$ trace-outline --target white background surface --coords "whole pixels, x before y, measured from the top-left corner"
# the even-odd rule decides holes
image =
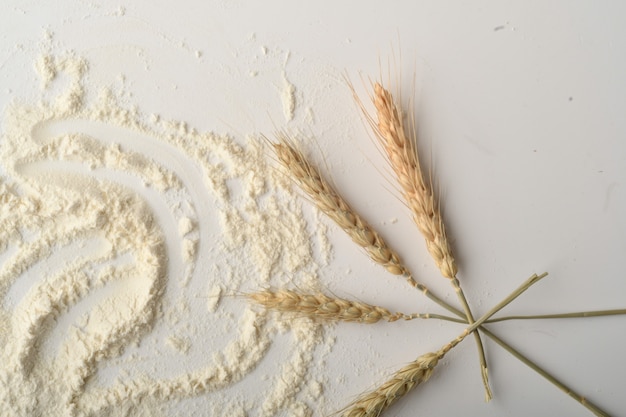
[[[359,77],[388,77],[387,62],[391,61],[393,85],[400,72],[404,98],[415,97],[421,149],[437,178],[448,228],[460,266],[459,278],[478,317],[532,273],[547,271],[551,275],[507,308],[506,314],[532,314],[625,307],[626,181],[626,33],[621,2],[455,2],[264,2],[228,1],[41,2],[4,0],[0,9],[0,106],[17,97],[28,97],[38,89],[32,66],[45,30],[53,32],[55,42],[87,58],[90,64],[89,84],[119,84],[122,73],[133,101],[145,112],[186,121],[197,129],[244,134],[272,132],[278,126],[308,131],[319,141],[318,158],[325,161],[339,189],[400,253],[421,280],[456,304],[452,289],[439,277],[407,212],[383,174],[386,166],[363,124],[342,77],[347,73],[362,91]],[[586,410],[491,342],[485,341],[495,399],[484,404],[474,344],[467,341],[449,355],[430,381],[391,410],[389,415],[590,416]],[[491,326],[492,330],[614,416],[626,415],[624,394],[626,316],[583,320],[509,322]],[[352,375],[344,386],[331,379],[325,393],[330,413],[414,357],[437,348],[461,331],[459,326],[437,323],[415,322],[366,326],[341,325],[336,330],[337,342],[327,364],[329,375]],[[407,312],[441,310],[369,261],[344,235],[330,228],[336,254],[321,279],[332,291]],[[285,122],[280,94],[283,71],[298,93],[294,121]]]

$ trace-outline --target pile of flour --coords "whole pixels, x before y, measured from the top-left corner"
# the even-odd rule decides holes
[[[320,326],[305,319],[283,322],[248,304],[242,294],[271,286],[318,289],[317,268],[328,250],[315,215],[302,208],[289,189],[289,183],[267,163],[263,141],[196,131],[185,123],[143,114],[133,106],[120,104],[120,93],[87,84],[88,62],[69,53],[43,55],[35,61],[43,92],[38,103],[16,101],[5,110],[0,148],[0,361],[0,407],[6,415],[29,416],[225,415],[236,416],[310,415],[323,404],[322,377],[310,366],[326,354],[331,346]],[[285,112],[293,115],[293,99]]]

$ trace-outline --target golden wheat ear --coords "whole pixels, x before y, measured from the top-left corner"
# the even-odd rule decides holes
[[[425,239],[428,250],[443,276],[449,278],[454,278],[457,273],[457,267],[446,232],[439,205],[434,195],[430,181],[426,181],[422,171],[417,150],[414,132],[409,136],[405,130],[401,110],[394,102],[392,94],[376,81],[373,85],[373,101],[377,115],[377,122],[372,123],[376,136],[390,163],[392,169],[396,175],[404,198],[411,210],[414,221]]]
[[[364,249],[373,261],[384,266],[392,274],[406,276],[414,287],[415,285],[406,267],[402,264],[397,253],[390,248],[383,239],[340,195],[320,173],[316,167],[306,159],[302,152],[296,147],[285,132],[277,132],[276,137],[278,142],[272,144],[275,155],[289,177],[303,190],[319,209],[335,222],[349,235],[354,242]]]

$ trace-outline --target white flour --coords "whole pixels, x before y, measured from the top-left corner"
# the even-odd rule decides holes
[[[288,122],[293,120],[296,107],[296,90],[294,85],[288,80],[284,71],[283,71],[282,75],[283,79],[283,84],[282,88],[281,97],[283,105],[283,111],[286,121]]]
[[[88,416],[167,415],[203,398],[200,415],[267,416],[283,415],[308,416],[321,405],[323,388],[310,367],[316,359],[316,346],[324,340],[321,326],[299,319],[287,326],[248,306],[239,294],[271,285],[295,285],[306,288],[316,287],[317,264],[326,260],[329,247],[315,216],[305,213],[284,185],[286,181],[265,164],[263,145],[251,138],[243,145],[234,139],[192,129],[183,122],[165,121],[119,105],[116,93],[103,88],[92,103],[85,96],[95,90],[85,84],[88,63],[79,57],[48,54],[35,61],[43,92],[40,104],[15,103],[6,110],[0,151],[0,239],[0,406],[5,416]],[[295,108],[295,87],[284,78],[283,104],[287,121],[292,119]],[[242,398],[235,383],[258,385],[256,398]],[[264,360],[278,342],[284,350],[278,363]],[[315,259],[310,234],[314,230],[322,260]]]

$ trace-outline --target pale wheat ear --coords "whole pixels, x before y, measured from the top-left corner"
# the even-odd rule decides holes
[[[368,324],[372,324],[382,320],[390,322],[402,319],[409,320],[416,318],[402,313],[391,313],[388,309],[361,302],[328,296],[320,292],[314,293],[308,293],[291,290],[266,290],[247,295],[250,301],[261,305],[267,309],[285,313],[293,313],[299,316],[325,321],[335,321],[356,322]]]
[[[399,320],[430,319],[436,319],[464,323],[463,321],[446,316],[432,314],[412,313],[414,314],[393,313],[386,308],[369,304],[364,302],[351,300],[327,295],[321,292],[308,293],[300,291],[280,289],[280,290],[267,289],[245,295],[250,301],[259,305],[268,310],[291,314],[316,320],[335,322],[339,321],[372,324],[381,321],[393,322]]]
[[[379,417],[390,406],[420,384],[426,382],[431,377],[434,370],[439,361],[438,353],[427,353],[419,357],[393,374],[387,381],[374,390],[361,396],[339,414],[342,417]]]

